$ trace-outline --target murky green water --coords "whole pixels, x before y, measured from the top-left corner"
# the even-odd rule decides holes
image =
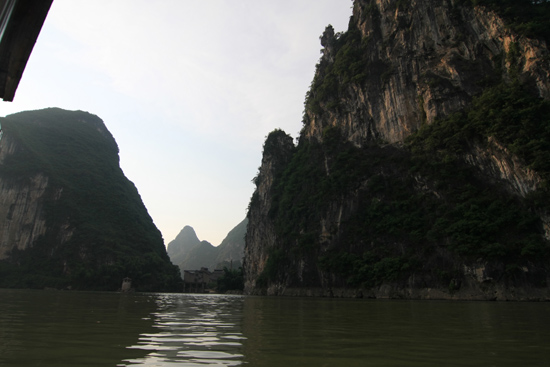
[[[166,294],[133,294],[0,290],[0,366],[279,366],[497,366],[550,366],[550,303],[514,303],[362,300],[245,297],[233,296]]]

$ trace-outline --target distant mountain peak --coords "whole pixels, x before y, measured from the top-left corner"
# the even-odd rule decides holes
[[[168,255],[170,256],[172,263],[178,265],[181,270],[195,270],[204,267],[213,270],[233,261],[234,266],[240,266],[242,258],[244,254],[244,237],[246,230],[247,219],[245,219],[229,232],[226,237],[219,246],[215,247],[210,242],[203,240],[199,240],[193,228],[187,225],[183,228],[175,239],[168,244]]]
[[[167,247],[167,251],[173,262],[176,263],[176,259],[180,258],[184,252],[189,251],[196,247],[200,245],[201,242],[197,236],[195,230],[191,226],[187,225],[179,232],[175,239],[170,242]]]

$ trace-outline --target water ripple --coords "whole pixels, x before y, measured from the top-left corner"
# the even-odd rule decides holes
[[[117,366],[132,366],[136,365],[155,366],[238,366],[243,363],[242,342],[245,338],[241,331],[243,306],[243,298],[238,296],[202,295],[198,296],[183,294],[156,294],[157,311],[151,314],[151,318],[154,322],[153,328],[159,332],[140,334],[137,344],[126,347],[130,349],[136,349],[150,352],[143,358],[125,360]]]

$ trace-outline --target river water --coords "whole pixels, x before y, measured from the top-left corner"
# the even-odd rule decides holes
[[[367,300],[313,298],[281,298],[177,294],[132,294],[12,290],[0,290],[0,366],[168,366],[275,366],[279,367],[310,366],[366,367],[419,366],[550,366],[550,303],[521,303]]]

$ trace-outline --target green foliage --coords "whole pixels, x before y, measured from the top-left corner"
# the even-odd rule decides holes
[[[319,258],[319,265],[321,269],[343,276],[346,280],[346,285],[357,287],[359,286],[368,288],[382,284],[385,281],[395,281],[410,272],[413,259],[408,259],[402,256],[394,257],[390,255],[382,256],[373,251],[366,251],[361,256],[346,252],[338,252],[334,251]]]
[[[506,261],[526,261],[549,257],[548,244],[542,239],[540,222],[533,208],[548,209],[550,202],[547,191],[550,168],[548,161],[550,157],[550,102],[529,95],[517,82],[486,89],[484,93],[474,100],[467,111],[455,114],[446,119],[422,128],[408,140],[416,168],[437,182],[438,188],[445,190],[449,208],[440,212],[429,233],[429,239],[437,241],[447,241],[449,248],[461,255]],[[522,200],[513,197],[479,179],[482,175],[471,167],[461,163],[461,157],[474,142],[485,143],[494,138],[545,180],[541,188],[531,196],[539,200]]]
[[[480,5],[485,6],[494,11],[504,18],[511,29],[518,33],[531,38],[540,38],[550,41],[550,1],[546,0],[464,0],[462,1],[474,5]]]
[[[495,139],[548,181],[550,108],[548,102],[534,97],[515,82],[490,88],[473,101],[469,109],[423,127],[407,141],[406,149],[372,144],[357,148],[343,138],[338,128],[327,128],[323,134],[323,143],[302,141],[283,172],[275,181],[270,215],[276,226],[280,245],[259,280],[262,285],[277,278],[280,267],[299,258],[318,258],[320,269],[340,276],[350,286],[374,286],[386,281],[401,281],[413,273],[427,276],[454,291],[459,285],[457,271],[451,269],[448,261],[438,255],[442,251],[463,261],[484,261],[501,263],[511,269],[534,264],[541,266],[550,259],[550,246],[543,238],[537,208],[547,210],[550,200],[544,187],[525,200],[509,194],[496,183],[489,180],[477,169],[465,163],[463,158],[475,142],[479,144]],[[352,192],[355,209],[336,226],[323,228],[332,238],[332,250],[327,253],[320,252],[321,221],[325,214],[335,210]]]
[[[363,85],[367,80],[371,83],[387,83],[395,71],[393,65],[382,60],[376,59],[373,42],[368,38],[362,38],[359,30],[355,26],[351,26],[346,33],[336,33],[332,42],[325,43],[325,51],[329,49],[333,62],[324,57],[320,61],[316,68],[316,73],[305,99],[305,110],[321,115],[325,110],[339,110],[343,93],[350,84]],[[484,6],[494,11],[502,17],[513,31],[530,38],[540,38],[550,42],[550,0],[461,0],[456,3]],[[378,21],[378,8],[374,5],[365,5],[364,16],[373,16],[373,21]],[[392,4],[398,11],[406,11],[410,6],[410,2],[405,0],[398,0]],[[437,86],[447,82],[443,79],[432,76],[426,80],[430,86]],[[511,44],[511,53],[507,56],[509,61],[518,58],[517,45]],[[517,63],[512,62],[511,76],[517,75]],[[492,75],[486,78],[491,79]]]
[[[338,49],[331,72],[338,77],[340,88],[352,82],[356,82],[360,83],[365,81],[366,75],[365,65],[368,64],[368,59],[364,49],[361,45],[361,35],[359,31],[353,28],[340,36],[338,40],[337,49]]]
[[[267,287],[270,282],[276,281],[281,274],[286,270],[285,268],[288,263],[288,257],[285,253],[284,248],[274,248],[269,251],[267,260],[264,268],[262,272],[258,277],[256,281],[256,287],[263,288]]]
[[[358,148],[345,141],[337,127],[324,130],[322,143],[302,139],[283,172],[274,179],[270,216],[277,229],[279,247],[257,283],[264,286],[278,277],[277,266],[318,259],[319,269],[337,276],[349,286],[374,286],[386,281],[401,281],[413,274],[437,281],[451,291],[459,289],[462,270],[453,266],[471,261],[486,261],[501,270],[498,276],[516,277],[522,267],[546,269],[550,255],[550,246],[543,236],[540,214],[550,210],[550,102],[535,97],[519,84],[519,47],[511,43],[508,54],[495,57],[496,71],[477,84],[486,90],[473,100],[470,108],[428,125],[423,123],[421,129],[410,137],[403,149],[371,143]],[[350,84],[363,88],[366,81],[380,89],[393,73],[392,65],[376,59],[371,40],[361,38],[353,26],[347,33],[337,35],[327,43],[305,102],[306,111],[318,114],[331,110],[337,112]],[[503,147],[544,179],[542,186],[524,199],[508,193],[500,184],[464,160],[474,145],[496,148]],[[526,36],[549,39],[550,3],[546,1],[480,0],[462,0],[463,4],[484,5],[502,15],[510,28]],[[336,210],[345,206],[353,201],[353,209],[335,223],[324,222]],[[425,83],[441,89],[452,88],[445,79],[427,73]],[[501,81],[504,58],[511,66],[509,73],[513,82],[506,84]],[[371,5],[364,15],[377,19],[377,8]],[[395,1],[397,11],[405,11],[409,4],[405,1]],[[420,97],[417,104],[424,110],[424,101]],[[473,69],[474,65],[462,65]]]
[[[539,98],[533,97],[518,84],[514,83],[510,85],[502,85],[489,89],[474,101],[471,109],[467,117],[467,123],[464,128],[474,133],[478,133],[484,136],[493,136],[500,142],[504,143],[509,150],[524,160],[528,167],[538,172],[547,180],[550,178],[550,102]]]
[[[217,292],[224,293],[228,291],[235,290],[242,291],[244,288],[243,268],[229,270],[227,267],[223,267],[224,275],[217,280]]]
[[[257,207],[260,200],[259,193],[256,189],[252,195],[247,208],[247,218],[249,218],[251,214],[251,209]],[[256,185],[257,187],[258,183],[256,183]]]
[[[271,132],[267,136],[263,146],[263,155],[272,156],[277,156],[281,151],[281,143],[288,143],[292,144],[292,137],[282,130],[280,129],[276,129]]]
[[[119,166],[118,148],[113,138],[99,118],[93,115],[79,111],[70,112],[57,109],[48,109],[14,114],[2,120],[5,137],[17,141],[18,147],[16,153],[7,157],[0,169],[0,175],[5,179],[20,183],[37,174],[42,174],[49,178],[43,204],[44,214],[48,231],[30,250],[12,253],[11,264],[0,262],[0,268],[10,269],[22,280],[17,282],[3,280],[0,286],[40,288],[44,286],[57,287],[62,284],[78,289],[113,290],[120,288],[123,277],[131,277],[137,290],[179,290],[180,277],[178,269],[168,259],[161,235],[149,216],[133,183],[127,180]],[[73,235],[62,245],[59,239],[61,228]],[[57,281],[39,282],[34,281],[37,274]]]
[[[270,171],[268,175],[272,175],[276,178],[280,176],[284,170],[288,161],[294,152],[295,148],[292,137],[280,129],[275,129],[267,136],[263,146],[263,159],[271,162]],[[257,207],[260,202],[259,192],[256,189],[251,198],[247,210],[247,217],[251,216],[251,210]],[[257,174],[252,181],[258,188],[264,178],[266,173],[261,171],[261,167],[260,167]]]
[[[454,114],[443,121],[422,128],[409,140],[411,148],[415,154],[429,156],[436,152],[442,161],[452,161],[467,148],[474,139],[480,142],[487,141],[489,137],[495,138],[511,152],[523,160],[528,167],[536,171],[547,181],[550,177],[550,102],[533,96],[516,82],[509,84],[502,84],[485,90],[483,94],[473,100],[471,107],[467,111]]]
[[[305,99],[305,108],[308,110],[318,114],[323,111],[321,105],[330,110],[338,109],[341,93],[351,84],[363,84],[370,75],[378,75],[388,72],[388,66],[378,62],[371,62],[368,56],[368,43],[362,42],[361,35],[358,29],[352,27],[347,32],[334,35],[335,39],[330,44],[332,53],[334,57],[334,62],[329,62],[323,57],[317,67],[317,71]]]

